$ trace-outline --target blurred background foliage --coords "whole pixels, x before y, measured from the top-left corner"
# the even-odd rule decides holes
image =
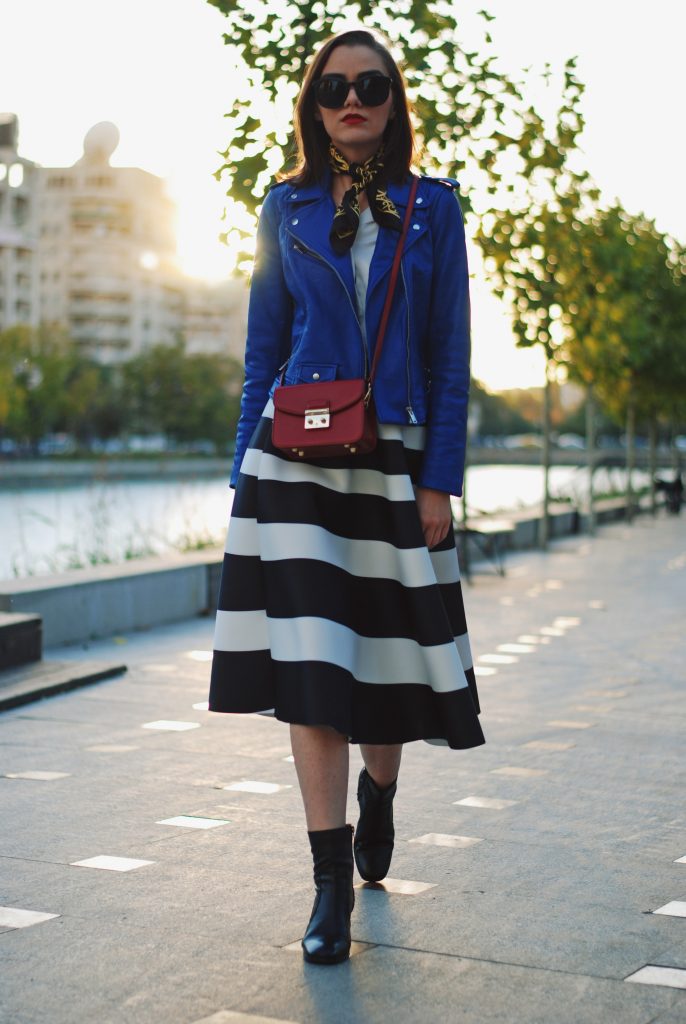
[[[19,325],[0,332],[0,433],[34,449],[47,434],[67,433],[81,449],[88,449],[97,441],[130,436],[159,434],[179,445],[203,438],[223,453],[235,434],[243,376],[243,366],[227,355],[187,354],[182,339],[174,345],[157,345],[118,365],[104,365],[79,352],[64,329],[47,325],[36,328]]]

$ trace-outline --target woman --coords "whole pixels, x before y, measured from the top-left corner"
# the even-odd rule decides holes
[[[461,494],[469,378],[469,294],[463,223],[453,181],[421,177],[404,247],[401,268],[373,390],[379,437],[373,453],[295,462],[271,444],[272,396],[277,385],[367,376],[396,247],[408,202],[414,142],[402,75],[384,44],[367,31],[351,31],[328,39],[310,63],[294,113],[299,165],[268,192],[261,211],[249,309],[244,386],[231,485],[236,487],[219,594],[209,708],[219,712],[264,712],[288,723],[314,863],[315,903],[302,944],[306,961],[333,964],[349,956],[353,855],[362,878],[377,882],[388,873],[394,841],[393,807],[403,743],[419,739],[460,749],[483,743],[452,528],[450,494]],[[349,743],[359,743],[364,763],[358,782],[360,816],[355,831],[346,821]]]

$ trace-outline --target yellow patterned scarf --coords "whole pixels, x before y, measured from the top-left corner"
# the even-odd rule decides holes
[[[384,185],[384,149],[383,144],[375,154],[362,164],[347,161],[331,141],[329,148],[329,164],[334,173],[344,173],[352,176],[352,185],[345,193],[341,203],[336,210],[329,239],[336,254],[343,254],[351,248],[357,233],[360,218],[359,195],[363,190],[366,194],[373,218],[380,225],[399,231],[402,227],[402,220],[395,206],[388,196]]]

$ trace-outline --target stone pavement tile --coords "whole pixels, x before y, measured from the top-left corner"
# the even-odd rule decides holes
[[[679,921],[642,914],[638,911],[566,900],[552,900],[543,895],[522,897],[478,892],[460,893],[458,880],[450,887],[441,884],[439,872],[428,877],[424,880],[440,882],[436,889],[401,902],[374,891],[358,890],[360,906],[356,908],[355,937],[361,941],[451,954],[526,966],[612,978],[622,978],[651,960],[662,949],[677,938]]]
[[[167,845],[155,851],[155,863],[138,872],[87,871],[73,866],[40,863],[33,861],[15,861],[9,866],[2,860],[4,905],[31,907],[40,899],[40,908],[85,925],[98,924],[104,932],[129,922],[153,937],[171,928],[189,929],[205,939],[209,949],[213,943],[282,946],[302,936],[312,908],[314,892],[309,865],[302,876],[279,865],[276,875],[274,854],[261,860],[261,874],[255,864],[243,871],[243,857],[232,857],[226,847],[221,851],[205,850],[201,857],[187,845],[187,855],[170,859]],[[148,852],[137,848],[131,855]]]
[[[192,1022],[192,1024],[297,1024],[297,1022],[287,1021],[282,1018],[267,1017],[261,1014],[258,1015],[243,1013],[239,1011],[231,1011],[221,1010],[213,1014],[198,1021]]]
[[[330,977],[322,971],[307,970],[299,1004],[287,999],[282,1008],[304,1024],[324,1021],[328,1024],[350,1024],[351,1020],[382,1024],[390,1020],[402,1024],[413,1024],[427,1020],[461,1021],[465,1024],[516,1024],[599,1024],[605,1022],[628,1024],[648,1024],[656,1013],[679,1006],[682,994],[671,989],[631,991],[641,987],[627,985],[623,982],[561,972],[553,973],[511,965],[437,955],[406,949],[375,947]]]
[[[297,953],[223,936],[220,928],[211,938],[194,930],[194,919],[179,928],[176,910],[170,906],[164,925],[155,931],[127,921],[109,922],[59,917],[40,928],[0,934],[0,947],[11,981],[4,993],[4,1009],[14,1024],[35,1024],[48,1018],[52,1024],[74,1024],[74,1006],[79,1005],[80,1020],[105,1020],[110,1024],[155,1024],[198,1021],[224,1008],[307,1024],[350,1024],[351,1020],[382,1024],[392,1019],[400,1024],[413,1024],[427,1017],[483,1024],[524,1021],[528,1024],[592,1024],[602,1021],[648,1024],[656,1015],[684,1005],[677,990],[629,985],[620,980],[449,956],[399,948],[373,948],[330,970],[304,963]],[[32,977],[30,989],[21,983],[23,978]]]
[[[599,787],[597,792],[573,794],[555,789],[545,793],[527,788],[532,780],[493,776],[519,783],[520,803],[506,812],[488,814],[475,808],[454,806],[449,809],[437,806],[433,815],[414,816],[411,808],[398,799],[397,826],[403,828],[410,817],[418,829],[431,822],[433,831],[459,831],[476,828],[480,836],[508,841],[596,849],[601,843],[604,849],[611,848],[616,857],[648,851],[672,861],[679,850],[679,834],[684,825],[683,817],[673,817],[680,798],[676,789],[667,792],[670,799],[655,800],[655,806],[642,807],[636,799],[607,801],[608,788]],[[514,798],[518,795],[516,789],[500,790],[505,796]]]
[[[76,1024],[105,1021],[110,1024],[186,1024],[226,1008],[298,1021],[302,1018],[284,1011],[284,1002],[299,1003],[303,976],[303,959],[273,946],[261,946],[225,937],[220,927],[211,938],[194,930],[195,921],[182,921],[170,903],[164,928],[149,928],[144,922],[83,920],[73,917],[48,921],[39,927],[0,933],[0,951],[6,973],[3,988],[3,1012],[12,1024]],[[35,932],[48,928],[51,933],[35,938]],[[33,931],[34,939],[25,939]]]
[[[638,984],[647,984],[686,990],[686,969],[679,969],[654,965],[650,964],[643,967],[627,977],[625,981]]]
[[[668,948],[660,952],[652,962],[659,965],[676,967],[677,968],[686,969],[686,929],[682,929],[682,935]]]
[[[191,785],[191,768],[185,781],[174,778],[168,781],[161,773],[133,790],[130,778],[114,779],[90,778],[85,774],[47,783],[24,780],[0,779],[0,790],[7,819],[14,821],[13,829],[0,830],[0,855],[68,862],[83,858],[95,844],[97,849],[117,850],[126,856],[128,845],[138,847],[168,838],[170,827],[157,824],[160,820],[183,814],[233,819],[235,814],[220,797],[221,791]],[[274,797],[256,797],[251,794],[222,794],[228,797],[280,801],[279,810],[267,804],[261,817],[266,826],[276,813],[282,819],[296,819],[306,840],[299,794],[293,790],[287,790]],[[73,784],[56,799],[55,787]],[[292,770],[292,766],[281,763],[284,774]]]
[[[441,879],[457,893],[480,892],[494,896],[499,894],[569,902],[571,906],[577,904],[588,904],[644,913],[660,905],[675,882],[668,863],[628,855],[620,859],[604,852],[567,847],[556,849],[534,842],[527,844],[487,841],[465,850],[423,848],[407,843],[398,845],[393,858],[393,873],[406,877]]]
[[[682,994],[682,999],[678,1001],[674,1008],[661,1013],[650,1021],[650,1024],[685,1024],[686,1020],[686,999]]]

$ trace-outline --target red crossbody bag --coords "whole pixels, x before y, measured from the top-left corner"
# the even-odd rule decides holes
[[[396,249],[370,373],[367,379],[338,380],[288,385],[281,384],[273,391],[274,415],[272,429],[272,444],[291,458],[327,457],[370,452],[376,447],[377,433],[372,387],[380,357],[401,261],[402,252],[409,225],[419,179],[414,175],[400,237]]]

